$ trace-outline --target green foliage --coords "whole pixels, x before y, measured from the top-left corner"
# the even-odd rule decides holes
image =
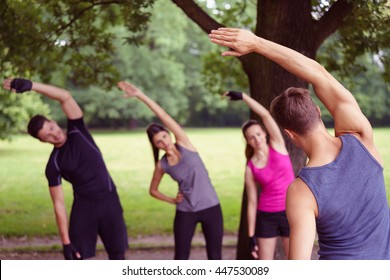
[[[147,108],[134,100],[125,100],[117,98],[120,94],[115,85],[119,79],[126,79],[138,85],[183,124],[204,125],[236,125],[246,118],[246,107],[220,100],[219,96],[223,91],[231,89],[248,91],[248,79],[237,59],[219,56],[220,48],[210,43],[206,35],[170,1],[135,0],[100,1],[26,0],[0,1],[0,72],[8,76],[38,77],[40,81],[47,82],[71,89],[76,99],[82,106],[92,126],[118,126],[142,124],[151,120],[152,116]],[[358,0],[353,2],[355,6],[353,13],[320,53],[319,60],[341,78],[348,76],[362,77],[348,84],[363,83],[363,90],[351,88],[362,107],[374,119],[387,118],[387,103],[375,100],[387,100],[388,87],[377,81],[378,75],[368,74],[377,70],[361,56],[368,52],[376,56],[381,68],[380,74],[389,81],[389,1],[368,1]],[[221,25],[255,29],[260,1],[217,0],[213,1],[197,0],[198,4]],[[8,112],[14,107],[22,110],[14,98],[2,102],[4,108],[0,108],[3,136],[21,128],[24,119]],[[336,1],[326,1],[312,0],[312,18],[317,19],[324,15]],[[50,105],[54,116],[62,116],[58,104],[45,100]],[[371,78],[364,80],[363,74]],[[39,103],[38,97],[34,102]]]
[[[38,95],[30,94],[26,93],[22,95],[10,93],[9,92],[5,93],[4,90],[0,94],[0,139],[10,139],[12,133],[15,133],[26,130],[26,125],[29,119],[38,112],[41,112],[41,114],[48,114],[49,110],[47,105],[42,104]]]
[[[0,185],[0,236],[35,236],[54,235],[58,234],[52,205],[44,172],[45,168],[52,146],[48,144],[44,144],[26,135],[18,135],[12,143],[0,141]],[[152,152],[145,132],[136,130],[129,132],[92,132],[95,140],[101,151],[111,175],[116,185],[120,196],[129,235],[133,236],[155,234],[172,234],[172,226],[175,210],[173,205],[155,199],[149,195],[149,185],[154,166]],[[223,212],[225,232],[232,233],[237,231],[240,209],[240,205],[243,187],[243,176],[245,161],[243,152],[244,148],[244,142],[239,129],[185,129],[199,152],[208,170],[209,174],[220,200]],[[178,188],[177,183],[165,174],[159,189],[168,195],[174,196]],[[71,186],[63,179],[63,186],[67,210],[70,211],[73,196]]]
[[[367,64],[361,63],[366,61],[358,58],[365,54],[376,55],[381,64],[382,70],[382,75],[386,82],[390,82],[389,54],[390,38],[390,4],[388,0],[378,1],[353,1],[355,6],[352,13],[338,31],[337,33],[332,36],[331,43],[328,43],[323,53],[333,54],[327,55],[325,62],[329,70],[334,70],[338,71],[341,77],[354,76],[367,71]]]
[[[124,44],[128,34],[127,30],[122,27],[115,27],[114,32],[117,36],[113,43],[116,48],[113,58],[113,66],[120,74],[121,78],[129,81],[142,88],[148,95],[159,103],[165,110],[182,124],[201,125],[238,125],[246,118],[247,110],[245,106],[222,101],[220,97],[221,91],[216,95],[209,94],[202,81],[201,69],[206,60],[201,58],[209,52],[210,43],[208,39],[194,23],[188,21],[181,11],[172,5],[161,1],[156,3],[152,11],[153,15],[149,24],[148,32],[143,39],[143,44],[137,46]],[[87,88],[80,88],[70,84],[67,88],[73,89],[72,93],[77,101],[83,108],[86,118],[90,126],[120,127],[142,125],[153,120],[153,115],[147,107],[137,100],[122,100],[120,91],[116,89],[105,90],[95,86]],[[52,108],[58,112],[56,116],[63,116],[54,103]],[[172,37],[172,29],[178,34]],[[226,112],[228,107],[233,110]]]
[[[346,76],[345,69],[340,67],[345,59],[344,54],[333,49],[334,41],[337,40],[338,34],[326,41],[320,50],[317,58],[328,70],[331,69],[333,74],[346,88],[352,92],[360,106],[362,111],[373,124],[383,124],[384,120],[388,120],[390,116],[389,108],[390,104],[388,97],[390,90],[390,84],[383,79],[384,69],[383,65],[378,55],[366,54],[356,58],[356,63],[349,66],[349,72]],[[322,117],[327,122],[331,122],[332,119],[329,113],[322,104],[318,100],[318,103],[323,112]]]
[[[118,74],[111,65],[111,59],[114,49],[112,42],[115,35],[109,27],[124,24],[130,32],[130,37],[145,30],[150,16],[148,10],[155,0],[118,0],[114,2],[94,1],[59,1],[46,0],[38,1],[26,0],[24,1],[2,1],[0,12],[2,19],[0,23],[0,72],[10,71],[16,75],[26,75],[27,71],[40,74],[44,81],[48,81],[51,77],[51,73],[57,70],[62,71],[66,70],[71,79],[80,85],[85,85],[94,82],[99,82],[106,87],[116,80]]]

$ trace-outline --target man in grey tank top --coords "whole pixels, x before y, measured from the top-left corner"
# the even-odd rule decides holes
[[[373,142],[373,131],[369,122],[362,112],[352,94],[346,89],[319,64],[315,61],[293,50],[259,37],[246,30],[230,28],[220,28],[209,35],[212,42],[231,49],[222,54],[230,56],[240,56],[251,52],[255,52],[273,61],[293,74],[313,85],[315,93],[335,119],[335,136],[329,135],[322,121],[319,108],[314,104],[307,89],[290,87],[272,101],[271,110],[278,124],[290,138],[294,144],[303,149],[309,158],[307,165],[288,189],[286,205],[290,229],[290,242],[289,259],[310,259],[316,231],[319,237],[320,259],[390,259],[390,213],[386,195],[383,173],[382,160]]]

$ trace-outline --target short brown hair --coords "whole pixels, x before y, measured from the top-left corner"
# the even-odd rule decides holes
[[[270,110],[275,120],[282,129],[287,129],[304,136],[314,125],[321,121],[321,117],[317,109],[316,105],[311,98],[309,89],[290,87],[283,92],[272,101]]]

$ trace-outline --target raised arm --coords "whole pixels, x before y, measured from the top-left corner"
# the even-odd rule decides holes
[[[255,100],[245,93],[230,91],[225,93],[223,94],[229,97],[233,100],[243,100],[254,113],[260,117],[267,131],[270,138],[270,144],[279,152],[284,153],[288,153],[286,148],[284,139],[279,127],[267,109]]]
[[[315,61],[291,49],[259,37],[246,30],[231,28],[221,28],[217,30],[213,30],[209,37],[213,43],[230,48],[231,50],[223,52],[222,55],[229,56],[240,56],[252,52],[258,53],[277,63],[291,73],[312,84],[316,94],[329,111],[334,118],[336,135],[340,135],[346,133],[353,133],[360,137],[363,142],[369,145],[372,145],[372,129],[370,124],[366,118],[362,113],[353,95],[347,90],[331,75],[319,64]]]
[[[21,93],[32,90],[45,96],[51,99],[58,101],[61,105],[63,111],[68,119],[75,119],[82,118],[83,114],[79,106],[68,91],[64,89],[54,86],[31,81],[24,79],[15,79],[9,78],[3,81],[3,86],[4,88],[13,92]]]
[[[146,95],[139,89],[133,85],[124,81],[118,82],[118,87],[125,92],[124,97],[128,98],[131,97],[136,97],[148,106],[153,112],[163,123],[175,136],[176,142],[182,146],[191,150],[195,150],[194,146],[191,143],[188,137],[184,131],[178,123],[168,114],[153,100]]]

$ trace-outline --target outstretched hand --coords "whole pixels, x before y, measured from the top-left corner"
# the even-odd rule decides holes
[[[120,89],[126,93],[122,96],[126,98],[135,97],[139,96],[142,92],[136,87],[133,85],[125,81],[121,81],[117,84]]]
[[[235,101],[244,99],[243,98],[243,92],[235,91],[228,91],[223,94],[224,97],[228,97],[231,99],[229,100]]]
[[[30,91],[32,88],[32,83],[31,81],[27,79],[17,78],[8,78],[3,81],[3,88],[7,90],[9,90],[15,93],[22,93],[26,91]]]
[[[13,79],[14,78],[8,78],[3,81],[3,88],[10,91],[18,93],[22,93],[26,91],[30,91],[32,87],[32,83],[30,80],[17,78]]]
[[[222,46],[230,48],[230,50],[222,53],[223,56],[241,56],[254,51],[255,47],[259,44],[258,39],[260,38],[248,30],[233,28],[220,28],[217,30],[212,30],[209,36],[211,42],[216,44]]]

